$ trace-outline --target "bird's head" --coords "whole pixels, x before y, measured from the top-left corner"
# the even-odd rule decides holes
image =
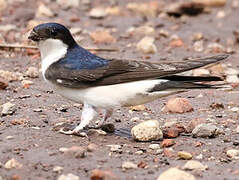
[[[56,23],[43,23],[45,24],[40,24],[34,27],[29,36],[28,39],[30,39],[38,43],[48,40],[54,41],[60,41],[69,47],[71,47],[75,45],[76,43],[71,34],[69,30],[64,26],[60,24]]]

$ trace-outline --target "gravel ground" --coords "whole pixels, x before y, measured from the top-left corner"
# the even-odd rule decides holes
[[[196,169],[186,172],[191,174],[198,180],[215,179],[234,180],[239,179],[239,154],[232,157],[228,154],[228,150],[239,151],[239,93],[238,82],[233,82],[233,90],[195,90],[159,99],[151,103],[145,105],[145,109],[138,111],[133,111],[129,108],[115,109],[113,117],[106,122],[115,124],[116,132],[102,135],[96,132],[90,133],[88,137],[69,136],[61,134],[57,131],[56,125],[60,123],[76,124],[79,120],[82,106],[66,100],[54,93],[44,81],[39,72],[39,77],[33,78],[25,76],[29,67],[35,67],[38,73],[40,66],[40,59],[38,51],[33,49],[22,49],[0,48],[0,70],[9,71],[11,75],[17,72],[17,80],[9,82],[6,90],[0,90],[0,105],[10,102],[15,105],[16,109],[11,115],[0,116],[0,179],[19,180],[37,180],[54,179],[65,180],[62,175],[73,174],[81,179],[99,179],[102,175],[106,179],[156,179],[165,171],[171,167],[182,169],[187,160],[179,158],[178,151],[184,151],[190,153],[194,159],[209,167],[203,171]],[[1,30],[0,43],[11,44],[18,42],[24,45],[31,45],[26,37],[33,24],[48,21],[60,22],[74,29],[78,32],[74,35],[83,47],[90,47],[118,49],[112,52],[98,51],[93,51],[102,57],[109,57],[153,61],[182,60],[188,57],[194,57],[210,55],[221,53],[231,53],[230,57],[222,64],[235,70],[239,71],[239,46],[234,32],[239,30],[239,1],[228,0],[223,7],[206,7],[206,13],[201,13],[195,16],[189,16],[184,14],[180,17],[171,17],[164,13],[166,8],[176,1],[159,1],[158,11],[155,16],[150,14],[145,16],[136,10],[131,11],[126,7],[131,3],[146,3],[149,1],[92,1],[89,5],[85,0],[78,7],[74,6],[65,10],[54,2],[44,1],[17,1],[11,0],[1,13]],[[162,141],[140,142],[134,141],[130,135],[131,128],[142,121],[150,119],[158,120],[162,126],[169,122],[176,122],[186,128],[191,121],[197,120],[201,123],[210,123],[220,128],[221,133],[214,138],[193,138],[191,133],[184,132],[174,138],[167,138],[175,142],[172,146],[153,149],[149,147],[152,143],[161,145]],[[169,99],[175,97],[184,97],[192,104],[194,111],[180,114],[162,112],[161,110]],[[146,54],[136,48],[137,43],[145,36],[153,37],[157,52]],[[104,12],[107,7],[118,7],[118,11],[113,15],[109,14],[99,19],[89,18],[91,8],[104,7]],[[153,29],[147,36],[145,30],[127,31],[132,27],[140,27],[144,25]],[[195,49],[194,43],[201,32],[203,38],[199,38],[203,43],[203,50]],[[210,74],[219,74],[226,79],[228,73],[210,70]],[[38,10],[41,2],[54,14],[47,14],[47,10]],[[99,40],[98,30],[103,31],[105,37]],[[110,32],[110,39],[105,38],[106,32]],[[5,28],[10,24],[14,26],[12,30]],[[128,161],[132,164],[124,167],[121,166]],[[100,172],[92,171],[100,168]],[[96,38],[91,34],[96,32]]]

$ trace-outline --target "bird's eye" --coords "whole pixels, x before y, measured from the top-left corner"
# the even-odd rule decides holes
[[[51,30],[51,34],[52,36],[56,36],[57,35],[57,31],[55,30]]]

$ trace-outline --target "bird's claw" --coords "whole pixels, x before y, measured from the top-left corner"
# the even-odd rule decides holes
[[[87,137],[87,134],[86,133],[81,131],[71,130],[65,131],[64,128],[62,128],[58,131],[61,133],[67,135],[74,135],[83,137]]]

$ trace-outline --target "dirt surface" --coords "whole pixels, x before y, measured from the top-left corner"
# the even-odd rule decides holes
[[[238,86],[229,91],[217,90],[195,90],[168,97],[162,98],[146,105],[146,110],[140,111],[132,111],[128,108],[115,109],[113,117],[107,121],[114,124],[117,132],[101,136],[97,134],[91,134],[87,137],[70,136],[61,134],[54,130],[56,123],[65,122],[76,125],[80,118],[81,106],[66,100],[54,93],[44,81],[39,73],[39,78],[22,77],[34,83],[23,87],[21,80],[10,82],[6,90],[0,90],[0,104],[10,102],[15,104],[17,108],[16,112],[10,115],[0,117],[0,179],[15,180],[33,180],[56,179],[62,174],[71,173],[78,176],[82,179],[90,179],[93,169],[108,170],[120,179],[156,179],[163,172],[171,167],[181,167],[188,161],[177,158],[177,152],[182,151],[190,152],[195,160],[198,155],[202,154],[201,163],[208,166],[208,170],[202,171],[188,171],[197,179],[204,180],[208,179],[229,180],[239,179],[239,160],[227,156],[226,152],[230,149],[239,149],[239,134],[235,132],[239,124],[239,111],[232,111],[232,107],[239,107],[239,90]],[[77,37],[81,39],[80,44],[86,47],[117,48],[116,52],[96,52],[99,56],[152,61],[182,60],[188,57],[195,57],[223,53],[232,53],[225,63],[235,69],[239,69],[239,47],[233,32],[239,28],[239,7],[233,7],[236,1],[228,0],[223,7],[211,7],[209,12],[193,16],[182,15],[178,18],[169,16],[163,13],[166,6],[174,3],[174,1],[160,2],[159,9],[155,17],[145,17],[138,13],[127,10],[127,4],[131,1],[93,1],[89,4],[82,4],[78,7],[74,7],[63,10],[56,2],[42,1],[55,14],[53,17],[43,16],[36,17],[37,9],[40,5],[40,1],[11,1],[2,12],[1,25],[13,24],[17,27],[10,31],[2,30],[1,43],[11,43],[30,44],[27,39],[27,33],[30,29],[29,21],[39,22],[54,21],[60,22],[70,27],[80,27],[82,31]],[[144,120],[155,119],[162,125],[166,122],[176,121],[185,126],[192,120],[198,118],[214,124],[222,129],[224,133],[214,138],[193,138],[191,133],[184,133],[173,139],[176,143],[172,147],[162,148],[161,154],[149,148],[150,144],[160,144],[162,141],[148,142],[135,142],[130,136],[130,129],[135,125]],[[29,67],[40,68],[40,58],[37,50],[14,50],[6,48],[0,51],[0,69],[6,71],[25,73]],[[144,54],[136,49],[136,45],[145,35],[141,33],[128,34],[126,30],[133,26],[138,27],[144,25],[152,26],[155,31],[152,36],[155,37],[155,44],[158,50],[155,54]],[[171,97],[183,97],[188,99],[194,108],[193,112],[179,114],[165,113],[160,110]],[[109,15],[100,19],[93,19],[89,17],[90,10],[95,7],[112,7],[117,6],[121,12],[117,15]],[[89,34],[99,29],[110,32],[114,40],[108,43],[95,43]],[[79,146],[85,149],[90,145],[96,147],[91,151],[86,151],[84,157],[75,157],[75,155],[60,152],[59,149],[63,147],[69,148],[73,146]],[[193,38],[195,33],[202,33],[204,37],[204,50],[196,53],[193,48]],[[23,166],[19,168],[5,168],[6,162],[13,158]],[[130,161],[140,166],[134,169],[123,170],[121,166],[124,161]],[[177,35],[184,44],[176,46],[171,45],[172,35]],[[217,43],[225,47],[214,50],[208,47],[209,43]],[[106,145],[119,145],[123,147],[117,152],[111,152],[111,148]],[[169,33],[169,37],[164,37],[159,35],[162,29]],[[63,167],[61,171],[52,171],[57,166]],[[225,17],[218,17],[218,12],[225,12]],[[214,106],[210,107],[213,103],[223,105],[218,108]],[[137,117],[136,123],[130,119]],[[142,150],[142,154],[134,153]],[[145,0],[136,3],[149,2]]]

